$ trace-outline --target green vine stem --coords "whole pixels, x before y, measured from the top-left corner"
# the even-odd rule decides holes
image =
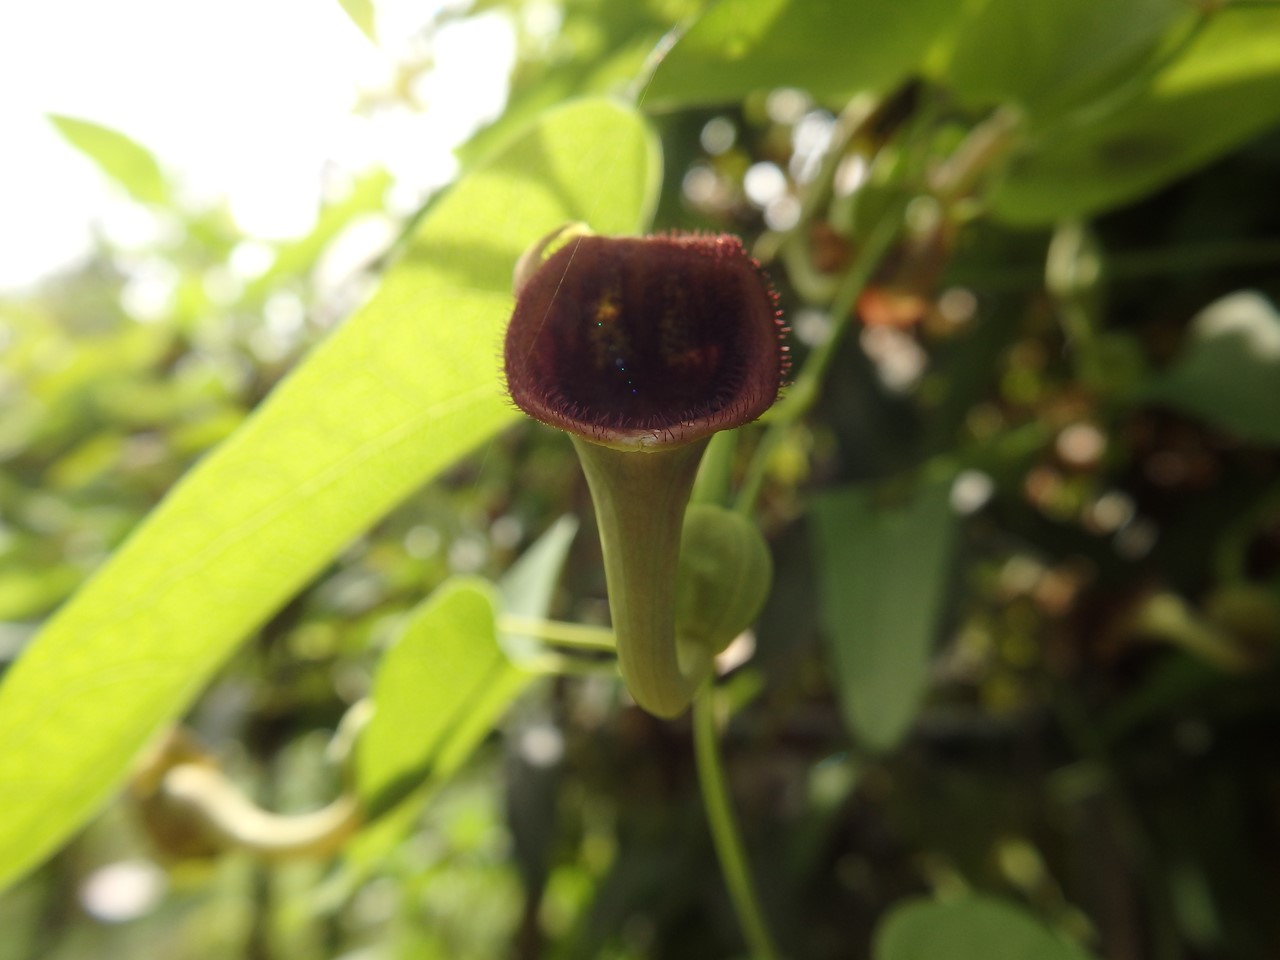
[[[616,643],[613,631],[608,628],[562,621],[523,617],[504,613],[498,619],[498,628],[505,633],[534,637],[551,645],[586,651],[598,651],[616,654]]]
[[[725,881],[753,960],[781,960],[770,935],[751,874],[738,826],[732,809],[720,754],[716,727],[714,682],[708,679],[700,688],[693,702],[693,722],[696,763],[706,814]]]

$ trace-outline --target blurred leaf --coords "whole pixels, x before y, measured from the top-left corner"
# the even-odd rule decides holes
[[[1192,14],[1184,0],[1042,0],[1034,5],[1019,0],[990,0],[962,24],[944,77],[947,84],[968,106],[979,107],[1014,101],[1032,113],[1049,112],[1110,91],[1152,54],[1172,24]]]
[[[548,616],[554,592],[578,526],[577,518],[567,515],[557,520],[521,557],[507,572],[500,582],[504,613],[523,618],[540,619]],[[533,638],[504,632],[501,637],[504,648],[517,662],[533,654],[533,648],[538,642]]]
[[[240,410],[228,404],[214,409],[200,419],[192,422],[167,425],[166,432],[173,452],[181,457],[204,452],[231,435],[243,422],[246,415]]]
[[[375,8],[371,0],[338,0],[343,9],[351,20],[371,42],[377,44]]]
[[[878,507],[873,491],[866,488],[848,488],[823,495],[814,502],[812,529],[820,572],[821,607],[843,709],[851,729],[871,750],[891,750],[909,730],[927,686],[928,665],[946,589],[956,525],[945,483],[922,488],[910,505],[891,509]]]
[[[381,659],[371,688],[375,713],[360,737],[357,759],[357,784],[360,797],[371,815],[376,816],[409,794],[428,774],[434,759],[471,710],[473,703],[507,674],[515,671],[498,645],[493,589],[486,581],[470,577],[450,579],[415,610],[394,644]]]
[[[78,335],[63,329],[32,334],[27,339],[27,356],[6,357],[6,368],[26,380],[26,389],[48,407],[69,406],[77,409],[83,405],[87,396],[113,380],[126,380],[143,375],[158,365],[173,342],[169,331],[134,323],[125,329],[107,334]],[[57,357],[57,363],[50,362],[49,356]]]
[[[534,675],[517,668],[508,658],[512,640],[527,648],[532,642],[526,638],[503,637],[499,648],[490,610],[488,623],[479,626],[474,613],[470,615],[471,636],[465,639],[478,648],[471,657],[459,650],[446,651],[452,659],[451,673],[443,678],[446,688],[466,687],[465,709],[454,709],[448,692],[435,703],[423,703],[421,691],[412,699],[398,700],[393,719],[382,720],[388,763],[378,760],[373,774],[360,773],[360,790],[378,819],[363,830],[348,847],[347,859],[353,875],[386,855],[408,829],[435,789],[461,766],[492,729]],[[498,587],[503,613],[534,619],[545,618],[578,523],[575,518],[565,516],[552,525],[501,578]],[[450,599],[456,587],[479,588],[477,580],[459,578],[441,587],[413,616],[398,642],[379,667],[378,677],[399,670],[407,655],[394,653],[407,642],[417,655],[429,658],[466,632],[456,629],[466,613],[461,601]],[[379,682],[413,695],[413,689],[430,690],[441,682],[434,678],[418,689],[397,679],[375,681],[375,698]],[[362,736],[359,768],[363,771],[368,743]],[[396,744],[394,739],[405,740],[405,729],[417,730],[411,742]],[[376,766],[395,771],[391,777],[377,773]],[[409,660],[408,672],[419,669]],[[491,593],[484,592],[492,607]]]
[[[46,487],[59,492],[83,488],[105,476],[117,468],[126,447],[126,439],[123,433],[109,429],[97,432],[70,450],[49,466],[46,476]]]
[[[669,108],[697,104],[739,101],[753,91],[796,86],[819,96],[888,89],[920,66],[933,43],[952,25],[964,5],[960,0],[898,0],[894,2],[848,2],[844,0],[721,0],[710,7],[677,42],[658,67],[642,101],[646,107]]]
[[[94,414],[114,426],[137,429],[161,426],[179,421],[196,407],[208,405],[205,398],[192,395],[189,385],[173,377],[150,376],[134,374],[100,378],[89,390],[85,399],[92,407]]]
[[[577,525],[576,518],[565,516],[551,526],[498,581],[500,613],[539,620],[548,616],[554,589],[560,578]],[[476,697],[437,757],[433,772],[437,779],[447,778],[460,767],[501,718],[507,707],[530,680],[532,675],[509,665],[505,672]],[[513,638],[508,635],[500,635],[503,645]],[[504,659],[511,651],[503,649]]]
[[[35,569],[12,569],[0,570],[0,621],[19,621],[33,619],[46,613],[67,597],[83,580],[84,572],[69,563]]]
[[[1065,217],[1092,214],[1136,199],[1205,164],[1280,122],[1280,44],[1274,41],[1280,30],[1280,10],[1230,5],[1216,15],[1183,55],[1156,77],[1151,87],[1095,122],[1079,123],[1041,136],[1033,148],[1012,160],[1008,173],[991,198],[995,214],[1012,223],[1046,224]]]
[[[1280,316],[1272,303],[1255,292],[1238,292],[1214,302],[1193,319],[1186,344],[1172,366],[1156,378],[1142,394],[1144,399],[1173,407],[1249,441],[1280,445]]]
[[[183,710],[232,650],[357,534],[418,486],[517,417],[502,393],[495,357],[510,304],[510,272],[519,252],[558,223],[581,218],[605,233],[631,232],[647,222],[654,199],[658,166],[655,144],[640,118],[622,104],[582,100],[550,114],[493,163],[465,178],[435,205],[373,299],[305,360],[243,427],[184,480],[110,563],[54,618],[13,667],[0,688],[0,789],[6,815],[0,823],[0,884],[26,871],[93,813],[125,776],[128,763],[155,730]]]
[[[889,913],[876,932],[873,954],[874,960],[1090,960],[1090,954],[1047,929],[1025,910],[992,898],[972,897],[950,902],[912,902],[899,906]]]
[[[398,639],[379,664],[373,687],[375,715],[361,737],[357,770],[360,795],[375,815],[402,799],[442,761],[454,770],[489,731],[510,701],[533,676],[514,667],[498,639],[492,587],[484,580],[458,577],[447,582],[413,612]],[[504,613],[531,618],[545,618],[577,525],[576,518],[562,517],[514,564],[501,581],[499,599]]]
[[[66,141],[93,161],[103,173],[120,185],[135,199],[144,203],[164,204],[169,198],[168,186],[157,160],[150,151],[122,133],[90,121],[52,113],[48,118]]]

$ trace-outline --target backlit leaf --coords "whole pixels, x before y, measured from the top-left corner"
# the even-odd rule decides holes
[[[168,197],[168,186],[157,160],[146,148],[120,132],[90,121],[61,115],[50,115],[49,119],[66,141],[94,162],[102,172],[122,187],[136,200],[146,203],[164,203]]]
[[[504,576],[496,592],[486,581],[462,576],[448,581],[416,609],[377,668],[373,690],[375,712],[360,741],[357,771],[360,796],[377,812],[396,803],[428,776],[437,763],[447,763],[450,773],[488,732],[508,703],[533,676],[514,665],[499,640],[497,611],[537,620],[545,617],[577,524],[572,517],[561,518]]]
[[[440,588],[417,609],[380,665],[374,683],[375,713],[359,744],[358,789],[374,819],[346,849],[349,872],[354,876],[386,855],[410,827],[439,784],[459,768],[496,725],[510,705],[535,676],[518,665],[534,641],[529,638],[501,636],[494,621],[494,590],[476,578],[456,578]],[[496,596],[502,613],[530,619],[545,618],[578,524],[575,518],[564,516],[543,534],[501,578]]]
[[[445,583],[413,613],[397,640],[380,661],[372,689],[374,712],[358,743],[357,782],[361,798],[374,815],[402,799],[425,778],[431,763],[468,714],[474,701],[514,670],[498,644],[493,589],[486,581],[473,578],[455,578]]]
[[[502,328],[509,313],[511,267],[524,248],[562,221],[584,220],[602,232],[631,232],[646,224],[654,201],[658,167],[654,142],[642,121],[623,105],[598,100],[573,103],[549,114],[489,164],[469,175],[433,206],[372,300],[305,360],[238,431],[185,478],[133,537],[43,630],[0,684],[0,884],[13,880],[50,852],[98,808],[125,777],[130,760],[159,728],[182,713],[232,650],[358,534],[432,476],[487,439],[517,416],[502,394],[497,361]]]

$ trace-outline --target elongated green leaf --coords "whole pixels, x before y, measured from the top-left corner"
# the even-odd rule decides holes
[[[1039,225],[1067,217],[1090,215],[1139,198],[1237,147],[1280,122],[1280,10],[1232,5],[1219,12],[1186,52],[1157,77],[1148,90],[1094,122],[1080,123],[1042,136],[1033,149],[1015,158],[992,200],[994,212],[1007,222]]]
[[[974,897],[951,902],[911,902],[893,910],[877,931],[873,953],[874,960],[1031,960],[1090,960],[1090,954],[1050,931],[1024,910],[991,898]]]
[[[122,133],[91,121],[60,115],[50,115],[50,121],[66,141],[94,162],[100,170],[126,190],[134,199],[147,203],[164,203],[168,197],[168,186],[157,160],[150,151]]]
[[[886,90],[920,65],[936,39],[949,29],[965,4],[959,0],[720,0],[692,25],[661,62],[645,94],[645,106],[662,108],[695,104],[739,101],[750,92],[780,87],[799,87],[818,95],[843,95],[864,90]]]
[[[853,487],[826,495],[814,502],[813,532],[821,578],[821,607],[845,716],[853,732],[872,750],[892,749],[908,731],[926,688],[930,649],[934,641],[946,589],[956,525],[945,484],[926,486],[907,507],[879,509],[871,490]]]
[[[1218,300],[1195,317],[1184,350],[1168,370],[1154,378],[1141,397],[1148,401],[1163,404],[1200,418],[1243,439],[1275,445],[1280,444],[1280,316],[1272,304],[1256,292],[1240,292]]]
[[[84,822],[122,780],[130,760],[157,728],[180,713],[234,648],[357,534],[425,481],[516,417],[501,393],[496,357],[510,304],[510,269],[523,249],[561,221],[581,219],[603,232],[630,232],[646,223],[654,199],[658,166],[652,137],[632,110],[606,101],[581,101],[550,114],[491,164],[468,176],[435,205],[372,301],[307,358],[235,435],[181,482],[132,539],[50,623],[15,665],[0,688],[0,884],[24,872]]]

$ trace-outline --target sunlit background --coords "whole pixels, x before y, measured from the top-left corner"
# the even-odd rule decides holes
[[[274,241],[304,236],[314,225],[322,198],[342,192],[354,175],[380,164],[395,184],[387,199],[391,212],[409,212],[455,174],[454,148],[479,126],[502,112],[516,35],[509,19],[498,12],[428,27],[458,7],[433,0],[379,0],[375,5],[377,46],[358,29],[336,0],[229,0],[215,4],[172,3],[165,0],[55,0],[0,6],[0,171],[0,290],[20,289],[90,256],[95,230],[123,248],[145,245],[174,226],[130,202],[90,161],[67,145],[46,118],[50,113],[88,119],[123,132],[152,150],[192,206],[226,204],[238,228],[248,237]]]

